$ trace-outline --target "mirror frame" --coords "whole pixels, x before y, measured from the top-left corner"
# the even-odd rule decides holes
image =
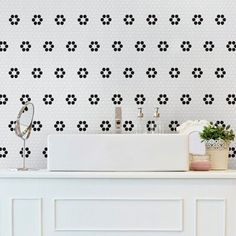
[[[33,120],[34,116],[34,107],[33,103],[29,102],[27,102],[20,110],[17,116],[16,124],[15,127],[15,131],[16,135],[24,140],[28,139],[31,133]],[[21,132],[20,125],[20,120],[21,116],[23,113],[23,112],[28,105],[31,105],[33,109],[33,112],[29,126],[23,131],[25,132]],[[25,138],[24,135],[26,134],[27,134]]]

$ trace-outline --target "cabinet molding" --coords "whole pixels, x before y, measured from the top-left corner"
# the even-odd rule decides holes
[[[226,203],[226,199],[216,198],[197,198],[199,199],[195,199],[195,236],[205,236],[209,235],[222,236],[226,236],[226,209],[227,211]]]
[[[11,204],[11,235],[14,236],[31,235],[29,234],[36,236],[42,236],[42,199],[40,198],[13,198],[10,200]]]
[[[183,199],[134,198],[87,198],[65,199],[58,199],[54,199],[54,230],[57,231],[141,231],[182,232],[183,230],[183,213],[184,203]]]

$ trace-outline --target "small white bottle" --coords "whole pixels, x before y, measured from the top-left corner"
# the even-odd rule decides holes
[[[163,127],[161,123],[160,118],[159,107],[156,107],[155,110],[153,117],[153,119],[155,122],[155,128],[153,133],[159,134],[163,133]]]
[[[136,127],[136,133],[144,133],[144,117],[143,110],[142,108],[138,108],[138,113]]]

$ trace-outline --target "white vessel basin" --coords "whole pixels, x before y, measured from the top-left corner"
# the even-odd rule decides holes
[[[188,135],[172,134],[66,134],[60,135],[56,134],[48,136],[48,169],[51,171],[187,171],[189,168],[188,145]]]

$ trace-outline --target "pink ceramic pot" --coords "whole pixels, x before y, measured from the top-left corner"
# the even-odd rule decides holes
[[[191,170],[200,171],[209,171],[211,168],[211,162],[208,160],[193,160],[191,163],[191,167],[190,165]]]

